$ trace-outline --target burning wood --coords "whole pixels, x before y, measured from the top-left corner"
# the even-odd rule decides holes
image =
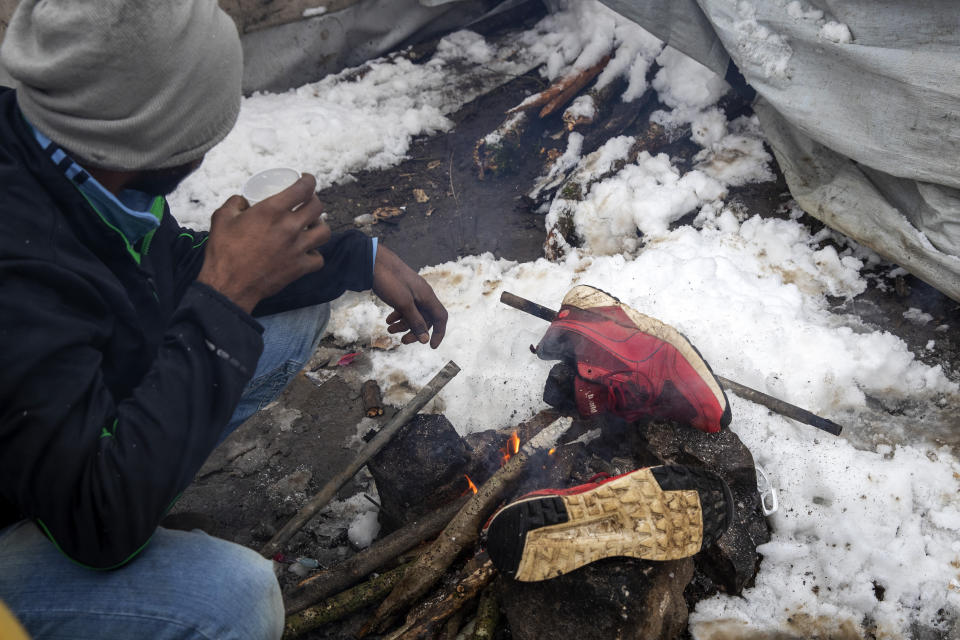
[[[572,422],[571,418],[560,418],[532,438],[502,467],[492,476],[454,517],[430,548],[415,563],[378,609],[372,620],[364,628],[365,632],[382,631],[389,627],[397,613],[404,609],[434,586],[461,552],[478,540],[482,523],[522,473],[530,457],[539,452],[545,452],[554,445],[562,433],[567,430]]]

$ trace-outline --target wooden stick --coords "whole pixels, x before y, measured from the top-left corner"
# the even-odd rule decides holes
[[[444,629],[439,639],[440,640],[455,640],[459,634],[460,629],[463,625],[463,621],[465,617],[466,609],[461,607],[447,619],[444,625]]]
[[[598,75],[604,69],[611,59],[610,55],[606,55],[600,62],[572,77],[568,78],[569,82],[562,88],[560,92],[547,102],[540,112],[538,117],[543,118],[548,116],[571,100],[585,85]]]
[[[350,587],[423,541],[434,538],[469,499],[465,496],[397,530],[333,568],[319,572],[300,582],[287,598],[285,606],[287,615],[295,613],[321,600]]]
[[[340,619],[381,599],[389,593],[410,565],[403,565],[332,597],[320,604],[286,618],[283,639],[295,638],[321,625]]]
[[[372,379],[364,382],[361,391],[362,401],[366,417],[377,417],[384,414],[380,388],[376,380]]]
[[[591,80],[597,76],[610,61],[610,56],[606,55],[601,61],[587,69],[577,70],[570,74],[561,78],[539,93],[531,95],[519,104],[510,109],[505,113],[510,114],[522,111],[527,111],[542,107],[539,117],[543,118],[552,113],[559,107],[565,104]]]
[[[371,631],[383,631],[392,621],[395,615],[427,592],[439,580],[463,549],[473,545],[479,538],[481,525],[526,468],[526,463],[534,454],[548,450],[572,423],[572,418],[564,417],[558,419],[531,439],[479,488],[478,492],[466,503],[425,553],[421,555],[377,610],[373,618],[364,626],[360,637]]]
[[[500,606],[499,591],[497,587],[498,582],[485,588],[480,597],[475,620],[475,627],[469,640],[492,640],[500,620]]]
[[[736,382],[714,375],[720,385],[746,399],[761,405],[781,415],[815,427],[834,435],[839,435],[842,429],[840,425],[806,410]],[[503,292],[501,296],[501,302],[505,304],[550,322],[556,318],[556,311],[538,304],[509,292]]]
[[[443,593],[439,598],[426,601],[410,612],[404,625],[398,630],[387,636],[386,640],[433,640],[448,618],[477,596],[480,591],[492,580],[497,573],[488,557],[480,566],[466,575],[457,577],[452,588]]]
[[[261,550],[261,554],[271,559],[289,539],[298,531],[321,509],[328,504],[338,490],[345,484],[375,455],[380,451],[400,428],[405,424],[424,406],[454,377],[459,373],[460,369],[454,362],[450,361],[391,420],[361,451],[352,463],[333,478],[296,513],[265,545]]]

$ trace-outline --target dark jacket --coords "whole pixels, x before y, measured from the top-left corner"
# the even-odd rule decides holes
[[[137,263],[119,232],[106,225],[35,140],[17,108],[14,91],[0,88],[0,528],[23,517],[33,519],[62,551],[80,563],[103,568],[123,564],[146,544],[166,510],[190,482],[216,444],[262,351],[261,325],[218,292],[195,281],[204,258],[204,233],[186,232],[167,211]],[[270,313],[332,300],[348,289],[361,291],[372,287],[371,240],[358,232],[336,235],[323,248],[327,266],[258,305],[255,313]]]

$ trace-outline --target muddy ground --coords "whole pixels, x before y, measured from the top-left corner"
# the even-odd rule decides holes
[[[522,197],[542,170],[549,150],[565,148],[559,114],[533,126],[509,172],[479,179],[473,156],[477,141],[502,123],[504,111],[545,86],[537,72],[532,72],[506,83],[450,115],[456,126],[448,133],[414,141],[407,161],[391,169],[360,174],[355,181],[322,191],[333,230],[355,227],[355,218],[381,207],[398,207],[402,214],[361,228],[391,247],[410,264],[417,268],[483,252],[514,260],[529,261],[543,256],[543,214],[532,211]],[[373,375],[363,355],[367,345],[325,345],[278,401],[237,430],[213,455],[172,512],[202,514],[196,522],[212,534],[258,549],[302,504],[352,459],[361,442],[357,436],[386,423],[389,416],[365,420],[360,400],[360,384]],[[852,301],[835,300],[837,313],[854,314],[865,327],[877,327],[901,337],[924,363],[942,365],[952,379],[960,380],[960,305],[890,264],[881,264],[871,273],[869,290]],[[328,566],[352,553],[345,530],[351,513],[328,510],[310,523],[288,546],[288,556],[307,555]],[[640,107],[617,105],[601,124],[586,131],[585,154],[610,137],[641,132],[651,111],[660,107],[652,98]],[[746,213],[782,217],[791,199],[781,175],[777,181],[734,189],[727,200],[739,202]],[[933,438],[957,448],[959,429],[943,428],[944,408],[931,407],[931,421],[941,426]],[[663,150],[673,157],[689,158],[696,149],[682,137]],[[367,489],[369,477],[364,470],[339,495],[346,499]],[[923,422],[924,410],[913,406],[900,409],[903,420]],[[347,631],[337,627],[315,633],[314,638],[347,637]],[[912,307],[934,318],[924,324],[903,316]],[[350,366],[335,366],[341,354],[358,350],[361,354]],[[725,106],[729,111],[748,112],[748,107],[732,98]],[[815,230],[822,225],[806,216],[801,220]],[[295,576],[283,571],[281,581],[288,584]],[[422,56],[430,50],[422,48],[410,55]]]

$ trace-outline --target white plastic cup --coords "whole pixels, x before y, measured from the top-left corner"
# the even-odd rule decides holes
[[[250,177],[243,186],[242,193],[251,206],[292,186],[301,176],[298,171],[288,168],[272,168],[258,173]]]

